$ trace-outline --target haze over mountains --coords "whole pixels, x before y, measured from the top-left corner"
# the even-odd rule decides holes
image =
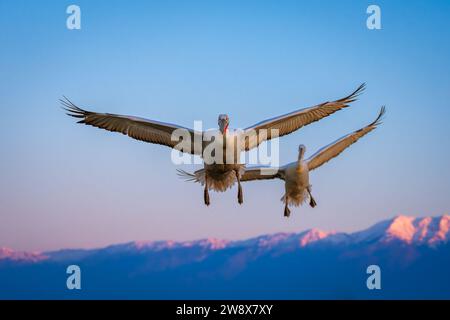
[[[74,249],[38,253],[20,252],[0,247],[0,298],[225,298],[274,298],[298,299],[305,298],[333,299],[338,298],[426,298],[450,298],[450,215],[421,218],[400,216],[379,223],[363,231],[351,233],[326,232],[314,229],[298,233],[280,233],[239,241],[230,241],[215,239],[182,242],[166,241],[139,241],[88,250]],[[72,264],[80,265],[82,272],[82,291],[70,291],[66,289],[66,267]],[[382,290],[368,290],[366,284],[367,277],[366,268],[373,263],[381,267]]]

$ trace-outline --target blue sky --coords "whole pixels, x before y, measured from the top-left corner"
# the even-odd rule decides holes
[[[0,190],[0,245],[16,249],[43,250],[65,247],[90,247],[133,240],[173,239],[178,240],[213,237],[233,239],[280,231],[298,231],[312,227],[330,230],[354,231],[398,214],[426,216],[448,213],[450,171],[448,167],[449,149],[450,53],[450,2],[444,1],[291,1],[0,1],[0,146],[2,150]],[[294,161],[299,143],[307,145],[307,155],[341,136],[370,122],[383,104],[387,106],[387,116],[381,128],[363,139],[338,158],[311,174],[311,181],[318,208],[312,209],[306,206],[294,209],[291,219],[283,219],[280,199],[284,188],[281,180],[244,185],[245,205],[237,205],[236,188],[224,194],[211,193],[212,205],[207,209],[203,204],[201,186],[179,181],[168,148],[135,141],[124,136],[78,125],[59,109],[58,99],[65,94],[79,105],[99,111],[134,115],[189,126],[196,120],[203,120],[206,127],[214,127],[219,113],[229,113],[233,127],[245,127],[261,120],[348,94],[364,81],[368,89],[351,108],[281,139],[281,163]],[[71,4],[80,5],[82,13],[82,30],[66,29],[66,7]],[[366,9],[369,4],[379,4],[382,14],[382,30],[368,30]]]

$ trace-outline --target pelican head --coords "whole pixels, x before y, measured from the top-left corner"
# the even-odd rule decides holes
[[[302,161],[305,153],[306,149],[305,145],[301,144],[299,146],[299,151],[298,160],[301,161]]]
[[[220,114],[218,118],[218,122],[219,128],[222,134],[224,134],[226,131],[228,127],[229,123],[229,119],[228,115],[224,114]]]

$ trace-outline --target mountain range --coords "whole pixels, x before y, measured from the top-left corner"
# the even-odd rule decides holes
[[[214,298],[237,299],[450,299],[450,215],[423,218],[400,216],[378,223],[368,229],[353,233],[329,232],[313,229],[298,233],[279,233],[238,241],[230,241],[210,238],[194,241],[138,241],[95,249],[69,249],[47,252],[18,252],[8,248],[0,248],[0,299],[94,299],[210,299]],[[67,266],[74,264],[81,268],[82,290],[70,290],[66,289]],[[368,276],[367,267],[371,265],[379,265],[381,272],[381,290],[368,290],[366,283]]]

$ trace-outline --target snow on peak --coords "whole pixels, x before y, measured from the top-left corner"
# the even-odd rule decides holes
[[[199,246],[213,250],[224,249],[229,242],[229,241],[221,239],[213,238],[212,238],[201,239],[203,240],[185,242],[184,241],[183,246],[188,247]]]
[[[323,239],[334,233],[325,232],[317,229],[312,229],[302,234],[299,240],[300,247],[304,247],[310,244],[318,241]]]
[[[0,247],[0,259],[3,258],[7,258],[11,256],[14,252],[12,249],[4,247]]]
[[[171,240],[165,241],[136,241],[132,243],[133,247],[139,250],[151,249],[154,250],[160,250],[176,248],[181,248],[198,247],[207,248],[213,250],[221,249],[225,247],[230,241],[214,238],[207,238],[205,239],[179,242]]]
[[[392,219],[388,227],[382,240],[386,242],[394,240],[399,240],[407,243],[435,245],[442,242],[447,242],[450,237],[449,231],[450,229],[450,215],[444,215],[440,217],[431,217],[419,218],[401,215]]]
[[[448,241],[450,237],[450,215],[445,215],[440,218],[439,223],[439,228],[437,232],[435,232],[435,235],[430,240],[432,243],[442,241]]]
[[[437,217],[433,218],[429,217],[421,219],[417,219],[415,222],[416,229],[416,233],[413,240],[420,243],[426,243],[430,245],[434,245],[439,243],[448,241],[450,237],[449,231],[450,227],[450,215],[445,215],[441,217]]]
[[[22,261],[37,262],[43,260],[47,258],[46,256],[36,252],[27,252],[15,251],[9,248],[4,247],[0,247],[0,259],[7,259],[17,261]]]
[[[405,242],[411,243],[413,239],[416,232],[416,227],[415,229],[414,223],[415,217],[404,216],[400,215],[393,219],[389,226],[385,232],[385,239],[388,240],[393,239],[397,239],[401,240]]]
[[[261,237],[256,238],[259,247],[273,247],[281,242],[285,242],[288,237],[292,236],[292,234],[286,233],[276,233],[276,234],[260,236]],[[252,238],[250,241],[251,242]]]

